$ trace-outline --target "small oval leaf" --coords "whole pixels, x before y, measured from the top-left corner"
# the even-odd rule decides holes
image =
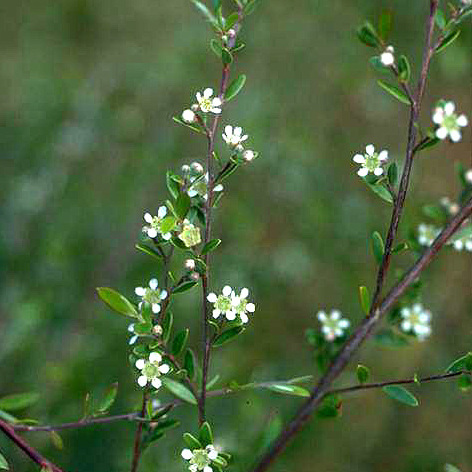
[[[38,393],[32,392],[27,393],[15,394],[7,396],[0,398],[0,409],[7,411],[15,411],[24,409],[29,407],[33,405],[38,401],[40,397]]]
[[[110,288],[104,287],[99,287],[95,290],[97,290],[99,297],[114,311],[118,313],[123,315],[128,316],[135,318],[139,318],[138,312],[133,304],[125,297],[118,292]]]
[[[304,397],[310,397],[310,392],[304,388],[295,385],[291,385],[283,383],[279,384],[275,383],[267,386],[268,389],[275,392],[284,394],[289,395]]]
[[[178,398],[184,401],[193,405],[197,405],[197,400],[191,391],[186,387],[182,384],[172,379],[166,377],[162,377],[162,382],[165,387],[174,395]]]
[[[389,385],[391,386],[386,386],[382,388],[383,391],[386,395],[395,400],[406,405],[414,407],[418,406],[419,404],[418,400],[405,388],[398,385]]]
[[[234,79],[228,87],[225,94],[225,101],[229,101],[232,99],[241,91],[245,84],[246,80],[246,75],[242,74],[235,79]]]
[[[213,347],[218,347],[223,345],[229,342],[239,335],[243,332],[244,332],[245,328],[241,326],[236,326],[225,331],[216,337],[213,343]]]
[[[210,252],[211,252],[215,249],[222,243],[221,239],[217,239],[213,239],[206,244],[205,245],[202,250],[201,255],[204,255]]]
[[[185,347],[188,337],[189,333],[189,329],[187,328],[178,333],[173,340],[171,352],[174,356],[178,356],[183,350]]]

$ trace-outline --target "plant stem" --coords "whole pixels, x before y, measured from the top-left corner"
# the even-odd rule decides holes
[[[210,254],[206,253],[203,258],[206,268],[205,272],[202,276],[202,374],[201,393],[198,402],[199,422],[200,426],[205,420],[205,416],[206,388],[210,357],[211,344],[208,321],[209,315],[209,310],[207,298],[209,290]],[[215,139],[221,114],[215,114],[211,128],[206,130],[208,141],[206,163],[208,175],[207,198],[205,208],[205,231],[203,245],[207,244],[211,240],[212,218],[212,213],[215,179],[213,161],[213,156],[215,144]],[[230,64],[224,64],[220,85],[219,96],[223,102],[225,93],[227,88],[230,74]],[[242,9],[240,6],[238,10],[239,17],[238,22],[232,27],[236,34],[228,40],[228,49],[234,47],[242,18]]]
[[[46,467],[50,469],[54,472],[64,472],[59,467],[47,460],[32,447],[27,443],[19,436],[16,433],[12,425],[0,420],[0,430],[24,452],[30,459],[41,467]]]
[[[134,444],[133,455],[131,467],[131,472],[136,472],[138,468],[141,451],[141,440],[142,434],[143,424],[141,421],[137,426],[135,435]],[[141,417],[144,417],[146,410],[146,405],[148,397],[147,391],[143,391],[143,397],[141,411],[140,413]]]

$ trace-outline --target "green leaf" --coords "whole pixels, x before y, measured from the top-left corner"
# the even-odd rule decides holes
[[[191,130],[200,134],[204,134],[205,133],[203,129],[202,129],[198,126],[194,124],[188,123],[182,120],[181,118],[173,116],[172,118],[174,122],[175,122],[186,127],[191,129]]]
[[[98,412],[103,413],[109,410],[113,404],[115,402],[118,390],[118,382],[115,382],[108,387],[106,391],[103,399],[99,405],[98,408]]]
[[[461,30],[458,29],[449,33],[445,36],[437,47],[435,51],[437,53],[441,52],[442,51],[450,45],[457,39],[460,34]]]
[[[435,18],[435,22],[439,29],[445,29],[447,21],[443,11],[439,8],[436,11]]]
[[[220,378],[220,375],[218,374],[216,374],[212,379],[207,382],[207,389],[209,390],[214,386],[216,385]]]
[[[202,449],[202,445],[199,440],[189,433],[184,433],[183,435],[183,439],[187,446],[191,449]]]
[[[5,396],[0,399],[0,409],[11,412],[24,409],[36,404],[40,397],[39,393],[31,392],[26,393],[16,394]]]
[[[184,357],[184,362],[183,367],[187,372],[189,378],[192,379],[195,377],[196,370],[195,367],[197,363],[195,355],[191,349],[190,348],[186,350]]]
[[[391,95],[401,102],[405,104],[410,105],[410,101],[407,95],[397,87],[382,80],[378,80],[377,82],[379,86]]]
[[[321,404],[316,413],[317,416],[324,419],[329,419],[338,417],[341,413],[341,409],[342,403],[337,395],[330,395],[324,399]]]
[[[363,384],[367,382],[369,378],[370,374],[370,373],[369,369],[365,366],[360,364],[357,367],[356,372],[357,378],[360,384]]]
[[[388,10],[382,13],[379,18],[379,22],[378,26],[379,36],[385,41],[387,40],[389,35],[392,28],[392,12]]]
[[[401,386],[397,385],[389,385],[391,386],[386,386],[382,388],[383,391],[386,395],[395,400],[406,405],[414,407],[418,406],[419,404],[418,400],[405,388]]]
[[[131,317],[139,319],[139,315],[134,305],[125,297],[118,292],[110,288],[104,287],[99,287],[95,290],[97,290],[99,296],[111,309],[120,314]]]
[[[155,249],[143,244],[137,244],[136,243],[135,248],[143,253],[149,255],[154,258],[161,262],[165,261],[164,260],[163,256],[160,255]]]
[[[243,11],[245,16],[250,15],[254,10],[257,5],[258,0],[249,0],[246,4]]]
[[[50,438],[52,443],[55,448],[59,450],[63,450],[64,446],[63,441],[60,435],[55,431],[50,431]]]
[[[431,138],[432,137],[428,137],[422,142],[417,146],[415,151],[418,152],[434,146],[441,142],[440,138],[435,137]]]
[[[364,181],[369,188],[377,195],[383,200],[389,203],[393,203],[393,198],[391,194],[387,188],[381,183],[370,183],[365,179],[367,178],[363,178]]]
[[[180,284],[172,290],[172,294],[176,294],[183,293],[193,288],[199,282],[195,281],[191,280],[192,281],[186,281]]]
[[[219,29],[219,24],[217,19],[205,5],[201,2],[197,0],[190,0],[196,7],[212,25],[218,29]]]
[[[241,326],[238,326],[231,328],[223,332],[214,339],[213,345],[214,347],[218,347],[223,345],[231,341],[236,337],[246,330],[245,329],[245,328]]]
[[[180,190],[180,186],[175,176],[172,172],[168,171],[167,170],[166,177],[166,184],[169,191],[173,198],[176,199],[178,198]]]
[[[176,223],[176,219],[174,216],[170,215],[168,216],[167,216],[161,221],[160,226],[160,232],[164,234],[169,232],[174,229]]]
[[[162,382],[165,387],[174,395],[178,398],[184,401],[193,405],[197,405],[197,400],[191,391],[187,387],[180,383],[174,380],[167,377],[162,377]]]
[[[468,352],[467,354],[457,359],[450,364],[446,370],[446,373],[451,373],[458,372],[466,370],[472,371],[472,352]]]
[[[205,448],[208,444],[213,444],[213,434],[210,426],[208,422],[204,422],[201,426],[199,430],[199,439],[202,444]]]
[[[246,80],[246,75],[242,74],[235,79],[231,82],[227,89],[225,93],[225,101],[227,102],[234,98],[242,89],[244,87]]]
[[[171,352],[174,356],[178,356],[183,350],[184,349],[188,339],[189,333],[189,329],[187,328],[178,333],[173,340]]]
[[[9,465],[5,457],[0,452],[0,469],[5,470],[9,470]]]
[[[463,392],[469,392],[472,387],[472,380],[470,376],[471,375],[463,374],[458,378],[458,385],[459,389]]]
[[[231,52],[227,49],[223,47],[222,50],[222,55],[221,55],[223,63],[226,65],[231,64],[233,60],[233,57]]]
[[[190,208],[191,202],[191,200],[187,193],[180,193],[177,199],[175,206],[175,210],[179,218],[184,219],[188,212]]]
[[[163,316],[162,314],[160,323],[163,330],[162,337],[163,341],[166,343],[169,341],[172,330],[173,322],[173,315],[171,311],[166,311]]]
[[[398,60],[398,67],[399,77],[400,81],[401,81],[405,83],[409,82],[411,75],[411,68],[408,60],[406,56],[405,55],[401,55]]]
[[[371,236],[373,253],[376,260],[379,264],[381,263],[384,255],[385,250],[384,243],[382,237],[379,232],[375,231]]]
[[[261,452],[265,451],[273,442],[278,436],[282,430],[283,426],[283,422],[281,417],[279,413],[275,412],[275,414],[271,415],[268,420],[267,424],[264,428],[259,442],[257,450]]]
[[[221,43],[214,39],[213,38],[210,42],[210,46],[215,55],[221,59],[222,55],[222,48]]]
[[[211,252],[218,247],[221,243],[222,242],[221,239],[212,239],[204,246],[201,252],[201,255],[204,255],[210,252]]]
[[[225,26],[225,30],[228,31],[230,29],[238,22],[239,18],[239,14],[236,12],[235,12],[231,14],[226,18]]]
[[[360,286],[359,289],[359,293],[360,303],[363,310],[366,315],[368,315],[370,310],[370,297],[368,289],[364,286]]]
[[[304,388],[300,387],[301,386],[292,385],[284,383],[273,383],[264,388],[266,388],[272,391],[283,394],[304,397],[310,397],[310,392]]]
[[[376,31],[372,24],[366,21],[363,26],[360,27],[357,31],[357,35],[360,41],[366,45],[370,47],[380,47],[381,44]]]
[[[398,177],[398,168],[397,164],[394,162],[389,165],[387,172],[388,180],[392,187],[395,187],[397,183]]]
[[[401,242],[403,243],[400,243],[392,249],[392,254],[398,254],[405,251],[409,249],[409,247],[407,243],[405,242]]]
[[[0,409],[0,419],[1,419],[9,423],[17,423],[19,420],[12,415]]]

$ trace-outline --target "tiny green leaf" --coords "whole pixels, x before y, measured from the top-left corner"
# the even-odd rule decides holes
[[[304,397],[310,397],[310,392],[304,388],[299,386],[283,383],[277,384],[279,383],[274,383],[267,386],[266,388],[272,391],[283,394]]]
[[[179,184],[174,177],[173,173],[169,171],[167,171],[166,176],[166,184],[169,191],[173,198],[176,199],[178,198],[180,190],[180,186]]]
[[[439,8],[438,8],[435,15],[435,22],[439,29],[445,29],[446,25],[446,18],[443,11]]]
[[[163,342],[167,343],[170,337],[172,331],[173,321],[173,315],[171,311],[166,311],[162,317],[161,315],[161,326],[163,331],[162,336]]]
[[[242,74],[235,79],[231,82],[226,91],[225,96],[225,101],[227,102],[234,98],[242,89],[244,87],[246,80],[246,75]]]
[[[99,287],[95,290],[97,290],[99,297],[113,310],[118,313],[123,315],[128,316],[135,318],[139,318],[139,315],[134,305],[125,297],[118,292],[110,288],[104,287]]]
[[[202,444],[204,447],[208,445],[213,443],[213,434],[210,426],[208,422],[204,422],[201,426],[199,432],[199,439]]]
[[[172,294],[177,294],[185,292],[193,288],[199,282],[195,281],[191,280],[192,281],[186,281],[180,284],[172,290]]]
[[[187,349],[184,356],[184,362],[183,366],[184,368],[187,372],[189,378],[192,379],[196,376],[195,375],[196,371],[195,366],[197,364],[196,360],[195,355],[191,349]]]
[[[398,168],[397,164],[394,162],[389,165],[387,173],[388,179],[390,184],[394,187],[396,186],[398,178]]]
[[[370,47],[380,47],[380,41],[378,37],[377,33],[371,23],[365,22],[363,26],[360,27],[357,31],[357,35],[360,41],[366,45]]]
[[[410,101],[407,95],[397,87],[382,80],[378,80],[377,82],[379,86],[383,89],[402,103],[409,105],[410,105]]]
[[[392,254],[398,254],[403,252],[409,249],[409,247],[407,243],[406,242],[402,242],[400,243],[392,249]]]
[[[189,329],[187,328],[178,333],[173,340],[171,352],[174,356],[178,356],[183,350],[184,349],[187,342],[189,333]]]
[[[368,380],[370,375],[370,371],[369,370],[366,366],[359,364],[356,370],[357,378],[360,384],[365,384]]]
[[[183,439],[187,446],[191,449],[201,449],[202,445],[199,440],[189,433],[184,433],[183,435]]]
[[[188,212],[190,208],[191,202],[191,200],[187,193],[180,193],[177,199],[175,206],[175,210],[180,219],[184,219]]]
[[[113,404],[115,402],[118,390],[118,382],[115,382],[107,388],[103,399],[99,405],[98,410],[101,414],[109,410]]]
[[[442,51],[450,45],[457,39],[460,34],[461,30],[457,30],[453,31],[448,34],[445,36],[437,47],[435,52],[438,53]]]
[[[0,453],[0,469],[5,470],[9,470],[9,465],[5,457]]]
[[[436,137],[432,138],[428,137],[419,144],[416,148],[415,152],[418,152],[434,146],[441,142],[441,140],[440,139]]]
[[[210,42],[210,46],[215,55],[221,59],[222,53],[222,48],[221,43],[214,39],[213,38]]]
[[[163,385],[174,395],[178,398],[188,403],[195,405],[197,404],[197,400],[191,391],[186,387],[182,384],[174,380],[167,377],[161,377]]]
[[[33,405],[38,401],[40,397],[38,393],[32,392],[16,394],[5,396],[0,399],[0,409],[11,412],[24,409],[29,407]]]
[[[366,315],[369,314],[370,308],[370,297],[368,289],[364,286],[359,286],[359,291],[360,303],[363,310]]]
[[[136,244],[135,247],[137,249],[145,254],[149,255],[154,258],[161,262],[165,261],[164,260],[163,256],[156,251],[155,249],[143,244]]]
[[[369,188],[377,195],[383,200],[390,204],[393,203],[393,198],[391,194],[387,188],[382,184],[384,183],[370,183],[365,179],[367,178],[363,178],[364,181]]]
[[[385,250],[384,243],[382,237],[379,232],[375,231],[371,236],[373,253],[375,258],[378,263],[381,263],[384,255]]]
[[[211,252],[218,247],[221,243],[221,239],[212,239],[204,246],[201,252],[201,255],[204,255],[210,252]]]
[[[250,15],[254,10],[257,4],[258,0],[249,0],[246,4],[244,8],[244,15]]]
[[[228,31],[230,29],[238,22],[239,18],[239,14],[236,12],[235,12],[231,14],[226,18],[225,27],[226,31]]]
[[[223,332],[214,339],[213,345],[214,347],[218,347],[223,345],[231,341],[237,336],[244,332],[245,328],[241,326],[237,326],[232,328],[231,328]]]
[[[463,374],[458,378],[458,385],[459,389],[463,392],[467,392],[471,389],[472,385],[472,380],[470,376],[471,375]]]
[[[172,118],[174,122],[175,122],[186,127],[191,129],[191,130],[200,134],[204,134],[204,130],[199,127],[199,126],[185,122],[181,118],[173,116]]]
[[[64,448],[63,440],[62,439],[60,435],[55,431],[50,431],[50,438],[53,445],[56,449],[61,450]]]
[[[374,69],[378,72],[386,74],[390,74],[392,72],[390,68],[382,63],[381,60],[379,56],[374,56],[369,59],[370,63]]]
[[[466,355],[462,356],[451,363],[446,370],[447,373],[451,373],[458,372],[465,370],[471,370],[472,372],[472,352],[468,352]],[[1,409],[1,405],[0,403],[0,407]]]
[[[395,400],[406,405],[414,407],[418,406],[419,404],[418,400],[405,388],[398,385],[389,385],[391,386],[386,386],[382,388],[383,391],[386,395]]]
[[[205,5],[201,2],[197,0],[190,0],[203,15],[214,27],[219,28],[219,24],[217,19]]]
[[[233,60],[233,57],[231,52],[227,49],[223,47],[222,50],[222,55],[221,53],[222,60],[225,65],[231,64]]]
[[[405,83],[409,82],[411,75],[411,68],[408,60],[406,56],[402,55],[401,55],[398,60],[398,69],[400,82],[401,81]]]

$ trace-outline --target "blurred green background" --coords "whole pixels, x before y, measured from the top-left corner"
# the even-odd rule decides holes
[[[85,392],[100,395],[111,382],[118,381],[121,389],[113,413],[134,411],[141,395],[127,361],[127,321],[108,310],[96,297],[95,286],[111,286],[132,297],[134,287],[147,282],[158,270],[151,260],[134,249],[145,210],[153,210],[166,198],[165,171],[205,157],[205,140],[170,120],[193,102],[195,91],[219,84],[220,64],[210,50],[211,29],[187,0],[55,0],[2,0],[0,7],[0,89],[1,228],[0,239],[0,395],[35,390],[43,400],[24,414],[51,423],[80,419]],[[238,341],[213,353],[211,370],[222,374],[221,382],[288,378],[315,372],[304,329],[318,326],[314,315],[319,308],[338,308],[355,323],[362,317],[357,298],[358,284],[373,285],[375,269],[368,242],[372,230],[386,231],[390,209],[364,187],[350,158],[370,141],[401,161],[405,148],[407,109],[380,90],[368,62],[371,52],[356,40],[354,30],[365,18],[374,21],[385,8],[393,8],[395,28],[391,40],[397,51],[409,55],[416,74],[422,50],[424,23],[429,1],[376,1],[266,0],[246,21],[241,37],[247,44],[232,70],[249,76],[244,92],[226,107],[223,123],[241,124],[251,135],[251,146],[263,156],[228,180],[213,233],[224,241],[213,259],[212,287],[248,286],[258,307],[250,327]],[[410,409],[373,392],[345,399],[342,418],[330,421],[313,420],[291,444],[271,471],[441,472],[446,461],[472,471],[471,397],[460,393],[453,382],[415,388],[422,408]],[[441,372],[450,361],[472,348],[472,255],[445,250],[423,277],[427,287],[422,301],[434,314],[432,337],[397,352],[368,343],[354,361],[370,366],[376,380]],[[278,414],[287,421],[301,400],[268,392],[246,392],[230,398],[209,400],[207,408],[221,447],[238,452],[232,471],[246,471],[258,454],[257,445],[269,420]],[[30,442],[67,471],[129,471],[134,424],[119,423],[63,432],[64,451],[55,450],[47,433],[27,433]],[[441,145],[417,159],[401,235],[422,221],[420,206],[457,193],[459,186],[453,169],[456,161],[472,166],[470,126],[459,145]],[[432,104],[441,97],[455,101],[471,117],[471,29],[468,23],[456,44],[434,58],[422,119],[427,126]],[[175,411],[183,425],[145,453],[140,471],[185,470],[185,463],[180,459],[181,433],[196,428],[196,412],[188,406]],[[190,326],[193,346],[200,342],[198,292],[180,298],[175,307],[177,328]],[[18,472],[37,469],[2,436],[0,447]],[[339,381],[339,385],[356,382],[352,367]],[[397,259],[399,268],[411,262],[407,255]]]

